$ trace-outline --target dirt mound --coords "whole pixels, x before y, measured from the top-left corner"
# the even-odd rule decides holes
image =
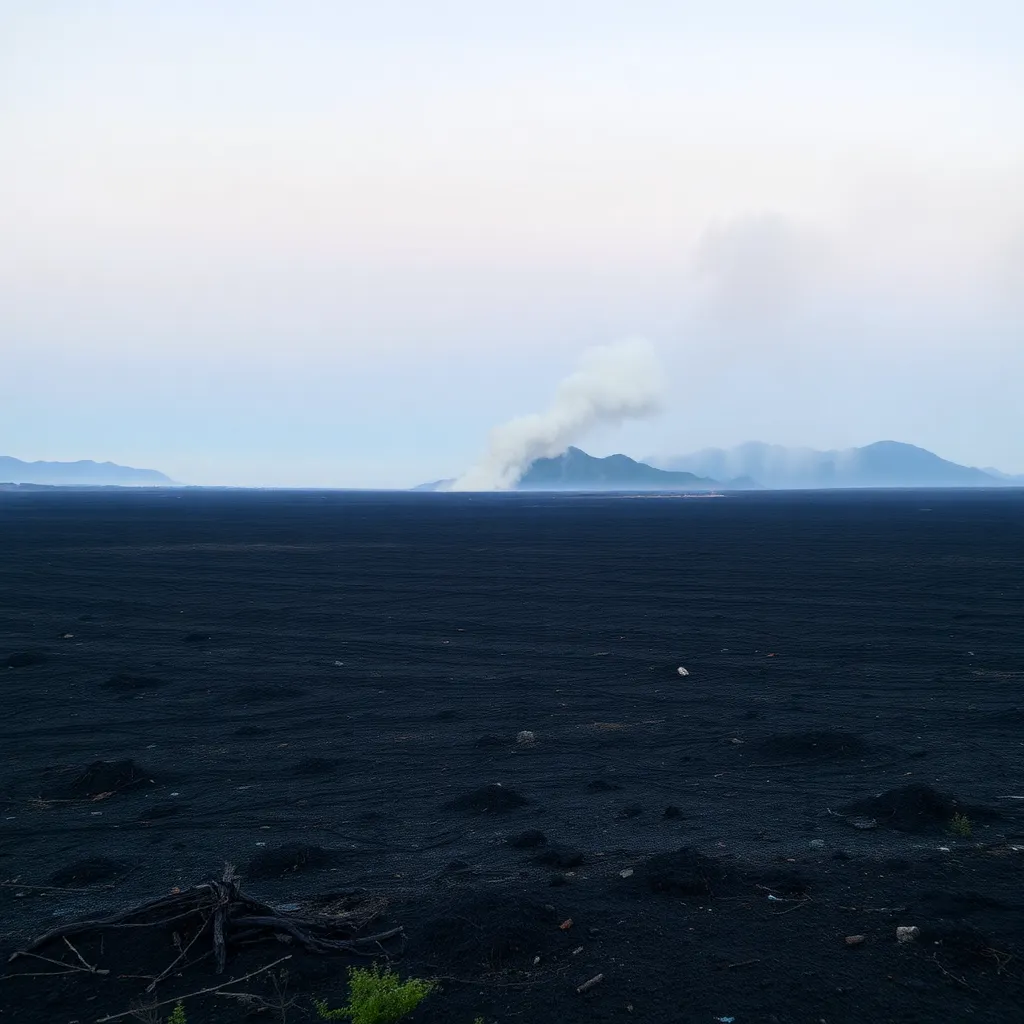
[[[116,860],[101,856],[76,861],[52,873],[48,879],[54,886],[72,888],[93,885],[121,877],[129,871],[130,866],[127,862]]]
[[[5,666],[9,668],[17,668],[28,667],[45,663],[48,659],[46,655],[41,652],[30,652],[24,652],[12,653],[5,659]]]
[[[161,819],[177,815],[183,811],[189,809],[189,805],[173,801],[166,801],[154,804],[143,811],[139,816],[139,821],[148,821]]]
[[[509,745],[512,741],[493,734],[485,734],[477,739],[474,745],[478,748],[482,748],[497,747]]]
[[[241,687],[234,691],[234,697],[236,702],[244,704],[293,699],[304,695],[304,691],[298,688],[284,685],[262,685],[256,684]]]
[[[244,725],[234,731],[234,735],[240,737],[260,736],[272,733],[274,730],[270,728],[253,725]]]
[[[773,735],[758,742],[754,747],[762,756],[774,760],[806,760],[829,759],[858,756],[864,754],[868,749],[867,743],[859,736],[841,731],[823,730]]]
[[[654,891],[686,896],[703,896],[712,895],[716,887],[730,879],[732,874],[724,864],[702,854],[693,847],[684,847],[677,851],[659,854],[647,860],[636,871],[637,877]]]
[[[547,841],[544,833],[538,830],[527,830],[514,836],[509,837],[507,841],[508,845],[514,848],[521,849],[525,849],[534,848],[545,845]]]
[[[142,676],[125,673],[118,673],[102,683],[100,687],[119,693],[128,693],[158,688],[166,685],[166,681],[155,677]]]
[[[327,774],[333,773],[338,767],[338,760],[319,757],[309,757],[300,761],[295,765],[293,770],[297,775],[308,776]]]
[[[428,919],[419,931],[418,937],[428,951],[430,958],[458,971],[468,973],[524,968],[562,937],[555,910],[525,897],[470,894],[451,903],[441,915]]]
[[[85,767],[77,769],[69,768],[52,769],[46,773],[47,778],[40,795],[45,799],[66,800],[94,799],[106,795],[111,795],[131,789],[155,785],[156,781],[151,774],[132,760],[128,759],[117,761],[96,761]]]
[[[587,789],[592,792],[611,792],[621,790],[621,785],[604,779],[595,779],[587,784]]]
[[[514,790],[498,784],[492,784],[469,792],[442,805],[447,809],[458,810],[476,814],[481,813],[503,813],[528,804],[528,800]]]
[[[584,853],[577,848],[558,845],[552,845],[534,858],[535,862],[542,865],[563,869],[570,869],[582,865],[584,861]]]
[[[262,850],[251,859],[246,871],[247,876],[251,878],[271,878],[329,867],[336,859],[332,853],[318,846],[294,843]]]
[[[879,825],[906,832],[923,832],[946,828],[956,814],[965,814],[968,818],[981,819],[991,818],[997,816],[991,809],[962,803],[951,794],[940,792],[925,784],[912,784],[907,786],[886,791],[877,795],[851,804],[841,809],[843,814],[858,820],[875,821]]]

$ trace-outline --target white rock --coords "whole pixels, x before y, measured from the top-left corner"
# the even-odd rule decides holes
[[[677,672],[679,676],[684,677],[690,675],[687,669],[681,666],[677,668]]]
[[[915,941],[920,934],[920,929],[916,926],[897,926],[896,931],[897,942],[906,943]]]
[[[532,731],[525,730],[518,732],[516,739],[517,744],[524,745],[530,745],[536,742],[535,734]]]

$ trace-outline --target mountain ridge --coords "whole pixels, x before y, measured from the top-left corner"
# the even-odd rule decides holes
[[[710,476],[750,476],[769,489],[884,488],[889,487],[987,487],[1014,486],[1024,480],[952,462],[920,447],[902,442],[883,440],[857,448],[826,450],[748,442],[729,449],[709,448],[685,455],[653,460],[662,468],[688,471]]]
[[[92,460],[80,460],[72,462],[39,461],[29,462],[10,456],[0,456],[0,483],[22,484],[50,486],[166,486],[175,483],[168,476],[156,470],[122,466],[109,461],[100,463]]]

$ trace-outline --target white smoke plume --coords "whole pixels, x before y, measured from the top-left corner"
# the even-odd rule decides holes
[[[518,417],[500,425],[491,432],[487,451],[482,461],[453,483],[450,489],[457,491],[491,491],[513,489],[535,459],[561,455],[576,440],[597,425],[615,425],[627,419],[644,417],[657,411],[662,397],[662,372],[654,347],[644,339],[631,339],[590,350],[583,355],[580,368],[559,384],[552,403],[546,411]]]

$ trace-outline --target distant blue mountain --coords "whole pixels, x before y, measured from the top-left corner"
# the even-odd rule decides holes
[[[570,447],[564,454],[551,458],[542,458],[534,461],[517,485],[517,490],[657,490],[714,489],[721,486],[718,482],[687,471],[668,471],[655,468],[621,454],[616,454],[603,458],[594,457],[578,448]]]
[[[169,485],[174,482],[162,473],[155,470],[126,467],[109,462],[99,463],[92,461],[62,462],[27,462],[8,456],[0,456],[0,483],[9,483],[54,486],[140,486]]]
[[[710,449],[658,461],[663,468],[720,478],[747,476],[772,489],[803,488],[972,487],[995,487],[1024,482],[989,471],[953,463],[917,446],[893,441],[881,441],[863,447],[843,450],[819,451],[807,448],[794,448],[751,442],[729,449]]]
[[[576,447],[571,447],[560,456],[534,460],[515,488],[522,491],[592,491],[713,490],[726,486],[736,490],[759,486],[753,481],[739,479],[725,486],[716,480],[700,477],[690,472],[661,470],[621,454],[600,458],[592,456]],[[440,480],[419,485],[412,489],[418,491],[445,491],[454,480]]]

